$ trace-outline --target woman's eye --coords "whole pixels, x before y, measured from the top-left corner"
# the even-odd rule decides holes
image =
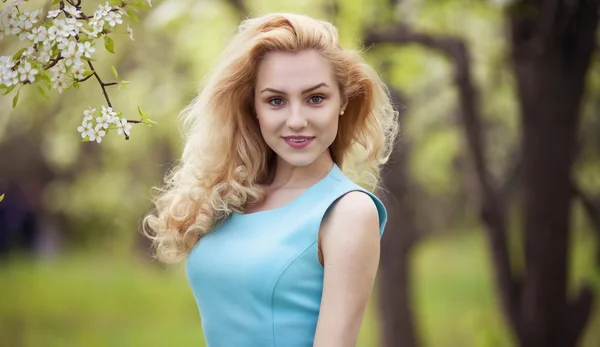
[[[280,98],[273,98],[269,100],[268,103],[273,106],[279,106],[283,105],[283,100]]]
[[[309,98],[309,100],[311,103],[318,104],[322,102],[325,98],[322,96],[318,95],[314,95]]]

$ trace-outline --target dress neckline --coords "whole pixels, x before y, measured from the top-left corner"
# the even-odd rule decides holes
[[[299,195],[291,201],[286,204],[276,208],[249,213],[244,213],[232,212],[231,217],[240,218],[249,218],[255,216],[262,216],[274,213],[279,213],[289,209],[304,199],[308,196],[310,192],[315,190],[328,179],[332,175],[334,171],[339,169],[336,163],[334,162],[328,173],[321,179],[309,187],[305,190]]]

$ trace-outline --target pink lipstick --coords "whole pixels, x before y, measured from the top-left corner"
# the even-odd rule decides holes
[[[286,143],[295,148],[302,148],[307,146],[311,143],[314,138],[315,137],[301,136],[290,136],[286,137],[283,137]]]

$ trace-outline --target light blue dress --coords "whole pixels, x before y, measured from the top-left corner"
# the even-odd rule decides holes
[[[279,208],[247,214],[234,213],[198,242],[186,259],[186,274],[199,309],[204,334],[208,347],[311,347],[313,343],[320,307],[323,286],[324,270],[318,259],[317,239],[321,221],[328,208],[341,196],[351,191],[363,191],[373,198],[378,210],[381,235],[387,220],[387,212],[381,201],[374,195],[353,182],[334,164],[327,176],[309,188],[293,201]]]

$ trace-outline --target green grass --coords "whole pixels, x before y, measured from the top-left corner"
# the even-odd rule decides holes
[[[0,303],[0,335],[9,343],[5,346],[173,346],[204,346],[197,309],[183,273],[180,269],[165,271],[142,265],[132,260],[120,262],[95,255],[72,255],[62,257],[58,260],[44,263],[21,262],[0,270],[0,282],[3,288]]]
[[[133,346],[204,346],[200,321],[194,299],[186,281],[182,266],[164,268],[148,265],[134,259],[120,260],[98,254],[66,254],[52,261],[14,260],[0,267],[0,344],[7,347],[102,346],[128,347]],[[414,275],[413,291],[418,330],[424,347],[507,347],[514,346],[498,310],[487,252],[481,234],[470,234],[431,238],[415,249],[412,266]],[[379,346],[379,333],[376,306],[373,298],[367,311],[359,339],[359,347]],[[583,250],[574,257],[577,278],[586,278],[599,283],[598,272],[589,268],[592,249],[588,238],[578,241]],[[598,330],[600,319],[596,312],[581,347],[596,347],[600,338]]]
[[[417,247],[414,259],[414,272],[415,280],[413,288],[418,317],[420,335],[424,346],[462,347],[467,346],[505,347],[513,345],[502,316],[499,316],[488,258],[483,240],[479,235],[467,234],[469,235],[451,235],[433,238]]]

